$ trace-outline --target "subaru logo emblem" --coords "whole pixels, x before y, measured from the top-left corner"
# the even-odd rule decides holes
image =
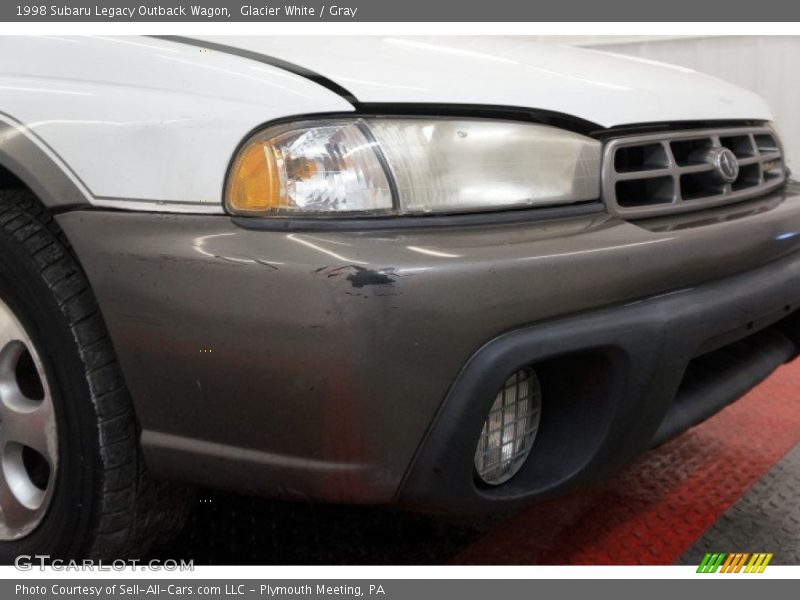
[[[731,183],[737,179],[739,172],[739,166],[738,161],[734,153],[726,147],[713,149],[709,156],[709,161],[713,166],[718,177],[725,183]]]

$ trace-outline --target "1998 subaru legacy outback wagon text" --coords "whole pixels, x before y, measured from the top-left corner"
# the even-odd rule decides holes
[[[0,38],[0,559],[33,552],[74,556],[132,556],[179,527],[190,496],[181,483],[210,485],[275,496],[336,502],[389,504],[420,511],[467,514],[508,507],[596,479],[715,413],[795,356],[800,339],[794,315],[800,303],[800,187],[790,181],[768,107],[754,94],[684,69],[592,52],[490,38],[478,41],[377,38],[25,38]]]

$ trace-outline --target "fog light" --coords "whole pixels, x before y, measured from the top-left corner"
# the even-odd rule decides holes
[[[502,389],[498,392],[483,426],[474,459],[475,466],[478,476],[487,484],[498,485],[507,481],[516,474],[525,461],[533,446],[540,422],[541,408],[541,386],[533,368],[526,368],[516,372],[505,381]]]

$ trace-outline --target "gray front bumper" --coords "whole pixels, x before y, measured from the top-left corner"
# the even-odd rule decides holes
[[[603,213],[539,222],[358,231],[263,231],[243,228],[227,217],[76,211],[57,217],[91,280],[112,336],[142,427],[142,444],[148,464],[155,474],[213,485],[278,495],[353,502],[388,502],[395,498],[408,468],[459,371],[482,346],[507,331],[596,308],[629,303],[749,271],[800,250],[800,197],[796,188],[787,188],[786,194],[718,211],[640,225],[614,219]]]

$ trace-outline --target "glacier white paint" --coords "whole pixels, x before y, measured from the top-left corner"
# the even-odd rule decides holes
[[[206,38],[214,41],[272,55],[312,69],[323,74],[351,91],[362,102],[454,103],[517,106],[562,112],[608,127],[626,124],[668,121],[721,119],[769,119],[772,113],[757,95],[715,78],[684,68],[552,44],[536,44],[525,38],[463,37],[432,38],[370,37],[315,37],[312,44],[295,37],[264,37],[231,36]]]
[[[220,211],[225,172],[234,150],[248,132],[266,122],[282,117],[323,112],[348,112],[354,108],[338,95],[298,75],[238,56],[145,37],[48,37],[0,37],[0,110],[10,115],[68,166],[98,205],[142,208]],[[530,42],[523,39],[463,38],[227,37],[213,41],[271,55],[320,72],[349,90],[362,102],[504,105],[558,111],[606,126],[650,122],[719,119],[769,119],[772,115],[757,95],[693,71],[589,51]]]
[[[352,110],[352,106],[337,95],[300,76],[250,60],[150,38],[26,37],[0,37],[0,110],[24,125],[26,135],[45,145],[84,184],[96,204],[118,206],[121,201],[130,208],[152,208],[172,211],[171,203],[198,203],[197,211],[221,211],[222,188],[229,161],[241,140],[254,128],[270,120],[297,114]]]

